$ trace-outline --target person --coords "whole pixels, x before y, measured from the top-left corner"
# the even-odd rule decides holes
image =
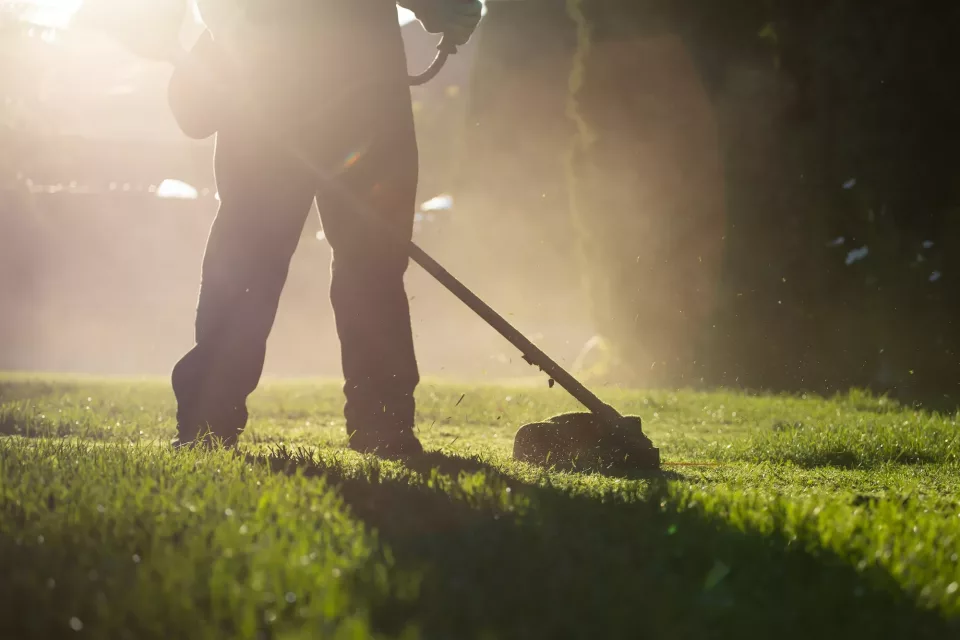
[[[193,347],[176,362],[171,377],[177,404],[177,448],[219,443],[234,447],[248,422],[247,398],[259,385],[269,338],[292,257],[314,198],[332,251],[330,297],[341,347],[345,419],[350,449],[391,457],[417,455],[424,451],[414,432],[415,388],[420,383],[404,276],[409,261],[405,242],[393,242],[386,230],[409,242],[416,206],[418,155],[405,53],[395,5],[384,0],[199,0],[198,7],[207,31],[190,50],[170,54],[176,66],[167,91],[171,108],[184,133],[197,139],[215,134],[214,170],[220,201],[203,256]],[[479,0],[402,0],[429,33],[441,33],[456,45],[466,44],[479,24],[482,6]],[[385,229],[373,229],[355,209],[357,200],[376,213]],[[334,176],[334,184],[318,176]]]

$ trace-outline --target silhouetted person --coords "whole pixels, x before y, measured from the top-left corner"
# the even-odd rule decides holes
[[[423,452],[414,434],[414,391],[419,381],[408,303],[403,280],[408,261],[405,244],[392,242],[366,224],[337,191],[326,187],[315,170],[337,175],[337,184],[373,208],[400,238],[411,238],[418,177],[418,153],[403,43],[394,3],[381,0],[200,0],[199,7],[208,30],[190,52],[180,57],[168,91],[173,112],[186,134],[199,139],[216,133],[215,172],[220,204],[204,253],[196,322],[196,345],[173,367],[172,382],[178,404],[178,447],[210,434],[232,446],[248,422],[247,397],[260,383],[268,339],[291,261],[314,197],[333,253],[330,295],[341,347],[347,429],[352,449],[404,456]],[[410,0],[399,4],[411,8],[430,33],[445,32],[457,45],[468,41],[480,18],[479,0]]]

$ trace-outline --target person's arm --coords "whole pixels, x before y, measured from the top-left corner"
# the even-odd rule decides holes
[[[214,134],[234,99],[231,89],[237,85],[232,78],[234,72],[228,55],[220,44],[214,41],[210,30],[205,30],[190,50],[183,50],[174,57],[174,70],[168,83],[167,98],[172,113],[180,129],[189,137],[196,139],[204,139]]]

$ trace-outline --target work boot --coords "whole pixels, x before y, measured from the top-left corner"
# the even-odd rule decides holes
[[[178,409],[177,436],[175,442],[176,448],[189,447],[215,448],[219,447],[235,449],[246,424],[248,415],[245,405],[233,406],[211,406],[198,403],[194,406],[182,406]],[[209,416],[204,419],[198,416]]]
[[[366,386],[358,388],[355,384],[344,384],[345,397],[344,414],[346,421],[346,431],[349,438],[349,448],[362,453],[374,453],[385,458],[399,458],[423,455],[423,447],[414,434],[415,414],[415,403],[412,393],[400,392],[389,388]]]
[[[202,447],[207,449],[219,446],[235,449],[239,438],[245,428],[249,416],[245,401],[248,385],[238,385],[222,372],[208,373],[212,368],[211,361],[216,365],[223,366],[215,357],[196,346],[176,364],[172,373],[172,383],[177,402],[177,436],[173,443],[176,449]]]
[[[384,458],[391,458],[395,459],[416,457],[424,454],[424,449],[411,428],[403,429],[356,430],[349,434],[349,448],[360,453],[374,454]]]
[[[171,445],[175,450],[190,449],[200,449],[211,450],[219,448],[233,451],[237,451],[237,437],[227,438],[218,435],[208,430],[208,431],[202,434],[198,434],[193,438],[180,434],[171,441]]]

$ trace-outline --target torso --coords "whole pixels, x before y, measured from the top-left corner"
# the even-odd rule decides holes
[[[329,99],[359,84],[379,85],[388,92],[387,85],[394,85],[409,99],[406,58],[395,3],[391,0],[196,0],[201,18],[215,39],[248,78],[248,82],[281,99],[312,102]],[[256,5],[272,7],[270,16],[258,17]],[[238,31],[232,28],[237,18],[244,18]]]

